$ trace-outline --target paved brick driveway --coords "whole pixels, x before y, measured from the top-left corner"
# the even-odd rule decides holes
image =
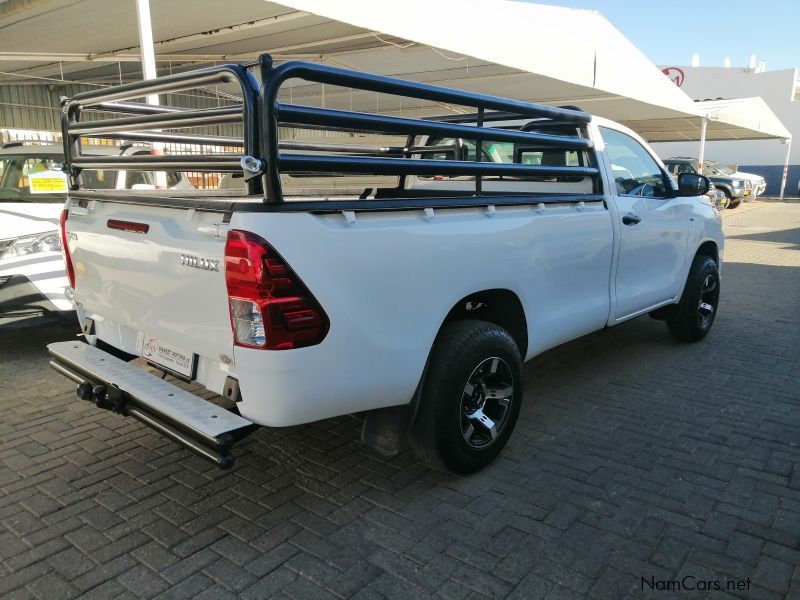
[[[800,597],[800,204],[756,203],[725,215],[728,238],[721,310],[712,335],[693,347],[672,342],[662,324],[645,318],[588,337],[535,359],[527,368],[527,404],[503,459],[478,475],[463,479],[432,472],[416,463],[408,452],[386,461],[358,444],[360,421],[351,416],[293,429],[259,431],[240,447],[236,469],[222,473],[136,423],[94,409],[74,398],[71,384],[48,369],[44,343],[71,336],[65,329],[4,330],[0,335],[0,592],[5,598],[114,597],[267,597],[460,598],[670,597],[670,592],[649,590],[678,579],[692,588],[740,582],[750,588],[735,594],[757,598]],[[696,590],[680,596],[704,597],[708,592]]]

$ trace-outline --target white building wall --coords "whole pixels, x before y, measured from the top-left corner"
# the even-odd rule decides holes
[[[794,100],[797,75],[797,69],[789,69],[756,73],[754,69],[742,68],[669,66],[664,68],[674,80],[676,76],[682,90],[695,101],[761,96],[794,137],[789,161],[790,167],[786,193],[793,195],[797,193],[800,176],[800,103]],[[727,164],[738,164],[765,176],[768,182],[767,194],[775,195],[779,193],[780,179],[786,155],[786,146],[775,140],[751,140],[747,141],[713,141],[706,144],[705,158]],[[697,157],[699,153],[699,142],[677,142],[673,143],[654,143],[653,147],[662,157],[681,156]],[[678,69],[683,75],[682,81]]]

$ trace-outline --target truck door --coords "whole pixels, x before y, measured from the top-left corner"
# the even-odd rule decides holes
[[[615,186],[610,192],[615,195],[617,209],[619,244],[616,274],[614,283],[616,300],[613,318],[620,319],[648,309],[676,297],[681,291],[689,222],[683,214],[681,203],[672,199],[666,176],[654,158],[639,141],[626,133],[605,127],[600,127]]]

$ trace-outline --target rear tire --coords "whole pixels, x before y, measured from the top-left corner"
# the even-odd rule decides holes
[[[701,340],[710,330],[717,312],[719,300],[720,284],[718,267],[715,261],[710,257],[698,254],[694,259],[675,317],[667,320],[668,329],[674,338],[679,341],[692,343]]]
[[[431,467],[460,474],[468,474],[479,470],[490,463],[502,450],[511,434],[519,414],[523,392],[522,361],[518,347],[509,333],[504,329],[489,322],[474,320],[462,320],[445,325],[436,340],[421,393],[418,412],[409,432],[409,443],[418,458]]]

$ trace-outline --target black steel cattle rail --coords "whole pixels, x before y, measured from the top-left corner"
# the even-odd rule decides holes
[[[528,147],[590,150],[592,141],[579,135],[558,135],[535,130],[486,127],[484,123],[504,119],[528,119],[574,126],[578,133],[590,120],[590,115],[577,109],[547,106],[301,61],[290,61],[276,66],[267,54],[251,65],[229,64],[86,92],[62,100],[62,128],[67,166],[73,189],[80,189],[82,169],[170,170],[219,172],[243,174],[249,195],[262,194],[265,205],[283,204],[282,173],[331,175],[350,174],[402,176],[413,175],[474,176],[476,196],[482,196],[482,176],[543,177],[597,177],[598,170],[590,158],[587,166],[562,166],[494,163],[483,160],[478,150],[473,160],[465,160],[464,140],[474,141],[479,149],[484,141],[511,142]],[[476,111],[469,117],[418,119],[288,104],[277,99],[284,83],[293,79],[472,108]],[[81,154],[81,141],[84,137],[142,142],[192,144],[225,148],[225,152],[207,154],[91,156]],[[214,108],[185,109],[134,102],[150,94],[176,93],[212,85],[239,83],[241,102]],[[332,144],[278,140],[280,126],[406,136],[406,146],[375,147],[361,144]],[[242,123],[242,138],[180,131],[231,123]],[[418,136],[453,139],[455,143],[428,147],[413,144]],[[106,119],[82,120],[86,112],[104,112]],[[433,160],[425,157],[436,152],[445,152],[453,159]],[[251,69],[257,67],[261,77],[260,85]]]

